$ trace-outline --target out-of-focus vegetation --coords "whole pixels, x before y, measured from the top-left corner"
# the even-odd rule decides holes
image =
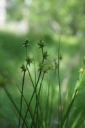
[[[77,81],[79,78],[79,68],[81,68],[83,64],[83,57],[85,53],[85,41],[84,43],[85,37],[85,22],[84,24],[85,18],[85,1],[83,0],[70,0],[72,1],[66,0],[37,0],[28,2],[27,0],[22,1],[20,0],[8,0],[7,3],[7,22],[14,21],[18,21],[18,22],[23,19],[27,19],[25,20],[28,21],[29,32],[23,35],[20,35],[17,31],[13,33],[7,31],[0,31],[0,86],[5,85],[7,86],[12,95],[12,96],[19,107],[19,98],[20,94],[15,86],[17,83],[19,87],[21,87],[22,75],[22,73],[20,69],[21,64],[24,62],[25,57],[25,51],[22,46],[25,39],[27,38],[29,39],[31,44],[30,47],[29,51],[30,55],[35,55],[36,63],[40,60],[40,56],[37,51],[39,50],[36,46],[39,40],[43,39],[46,45],[46,48],[49,53],[51,57],[50,59],[54,60],[57,56],[58,45],[59,39],[60,37],[60,51],[63,58],[60,65],[60,75],[62,90],[63,98],[66,93],[66,88],[68,91],[68,97],[66,105],[68,105],[70,101],[75,86]],[[16,128],[17,126],[17,119],[18,115],[15,109],[10,102],[3,89],[0,89],[0,127],[3,128],[7,128],[7,127],[11,128]],[[78,96],[75,103],[74,102],[73,112],[70,118],[71,118],[68,128],[70,128],[70,126],[74,121],[75,117],[79,116],[76,118],[75,123],[76,123],[76,121],[80,119],[79,126],[79,128],[83,128],[85,124],[83,118],[81,121],[80,117],[84,118],[84,114],[81,113],[85,113],[84,107],[85,103],[84,98],[85,94],[84,87],[85,82],[81,83],[81,88]],[[26,85],[28,85],[29,90],[28,93],[26,88],[25,91],[26,98],[30,97],[32,89],[28,84],[29,83],[26,77]],[[54,104],[56,103],[53,108],[53,112],[55,112],[56,108],[55,106],[57,106],[56,99],[54,99]],[[43,96],[44,98],[44,93],[46,89],[46,88],[43,87]],[[46,103],[45,102],[45,98],[42,99],[42,104]],[[53,118],[52,120],[57,118],[55,114],[53,114]],[[34,74],[33,69],[31,69],[32,76]],[[46,81],[43,82],[46,84]],[[80,115],[78,115],[79,112]],[[74,126],[71,127],[74,128]],[[77,125],[76,128],[78,127]]]

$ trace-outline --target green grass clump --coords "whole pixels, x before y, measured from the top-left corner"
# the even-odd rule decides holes
[[[39,48],[40,49],[38,54],[42,55],[41,56],[39,63],[36,63],[35,56],[31,56],[28,52],[30,48],[30,42],[26,39],[23,44],[23,46],[25,50],[25,59],[21,67],[22,75],[22,84],[20,88],[17,84],[16,84],[19,94],[20,92],[19,102],[17,105],[12,96],[9,92],[7,87],[5,86],[5,80],[2,79],[3,85],[4,90],[12,103],[16,110],[16,128],[56,128],[54,127],[61,128],[83,128],[85,124],[84,117],[84,115],[82,119],[82,115],[85,110],[80,110],[77,114],[77,110],[76,102],[78,102],[78,100],[80,93],[82,90],[82,86],[84,85],[85,81],[85,73],[84,66],[81,70],[80,68],[80,75],[79,79],[75,85],[73,93],[71,97],[69,99],[68,89],[67,89],[65,97],[63,96],[61,83],[60,70],[60,64],[62,59],[62,55],[60,53],[60,40],[58,46],[58,51],[57,60],[53,58],[53,59],[52,63],[48,54],[48,51],[45,50],[45,45],[43,41],[41,39],[37,44]],[[30,95],[30,90],[26,91],[31,87],[32,84],[32,88],[31,93]],[[33,73],[30,72],[32,71]],[[75,108],[76,106],[76,109],[73,108]],[[27,81],[28,79],[28,83]]]

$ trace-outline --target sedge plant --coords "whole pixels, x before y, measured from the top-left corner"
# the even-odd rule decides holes
[[[23,47],[25,50],[25,59],[21,67],[22,75],[23,75],[22,80],[21,89],[16,83],[16,86],[20,94],[20,101],[19,108],[16,103],[13,99],[12,96],[8,90],[8,88],[4,86],[3,87],[8,97],[15,108],[19,116],[17,118],[18,121],[17,128],[78,128],[79,122],[80,117],[81,119],[82,113],[79,113],[78,117],[76,117],[73,123],[69,125],[70,120],[69,118],[73,108],[73,106],[79,93],[80,87],[85,79],[85,71],[83,67],[80,71],[81,76],[78,81],[76,85],[71,99],[68,105],[67,100],[65,101],[67,105],[66,110],[65,107],[62,101],[63,100],[62,95],[62,89],[60,77],[60,65],[62,57],[60,53],[60,41],[59,39],[58,50],[58,54],[57,61],[53,61],[52,64],[53,65],[49,64],[49,57],[48,53],[45,49],[45,45],[43,41],[41,40],[37,43],[39,49],[40,49],[39,51],[41,55],[41,59],[36,68],[36,64],[34,58],[30,57],[29,52],[28,52],[30,48],[30,43],[27,38],[23,43]],[[25,97],[24,89],[26,84],[26,80],[27,75],[29,76],[33,90],[33,92],[32,92],[29,100],[28,101]],[[52,81],[49,80],[48,84],[47,85],[46,95],[45,97],[42,91],[45,85],[44,84],[45,79],[48,79],[47,74],[51,71],[57,79],[58,80],[58,84],[54,78],[51,78],[55,80],[55,85],[54,87]],[[57,118],[55,118],[57,123],[56,123],[55,127],[53,124],[52,126],[52,121],[54,118],[54,105],[57,107],[56,112]],[[32,76],[32,74],[30,71],[30,66],[33,65],[34,67],[34,76]],[[26,105],[26,109],[23,115],[23,108],[24,102]],[[57,90],[54,96],[54,91],[56,88],[57,87],[58,87],[58,92]],[[45,100],[45,102],[41,102],[43,97],[44,96]],[[81,120],[82,123],[84,123],[84,120]],[[33,104],[34,99],[35,99],[35,103]],[[57,95],[57,99],[56,97],[55,95]],[[31,118],[31,122],[29,121]],[[55,99],[55,104],[54,102]]]

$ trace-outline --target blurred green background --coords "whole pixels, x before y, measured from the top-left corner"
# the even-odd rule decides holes
[[[6,79],[5,86],[6,84],[9,89],[9,90],[14,98],[18,106],[19,104],[19,97],[20,95],[15,86],[15,84],[21,85],[22,77],[22,73],[20,69],[21,64],[24,62],[25,56],[25,51],[22,46],[25,39],[28,38],[29,41],[30,39],[30,47],[29,52],[31,55],[34,54],[37,63],[40,58],[39,53],[40,52],[37,46],[36,45],[40,39],[44,40],[48,53],[52,60],[53,60],[58,57],[57,56],[57,52],[59,39],[60,37],[60,43],[61,41],[60,48],[61,54],[63,58],[61,62],[60,69],[62,90],[63,94],[65,93],[66,89],[67,86],[68,88],[70,97],[72,95],[76,82],[79,78],[79,68],[81,68],[83,64],[83,57],[85,53],[85,0],[30,0],[0,0],[0,11],[1,9],[0,16],[0,70],[0,85],[4,84],[4,79]],[[0,127],[3,128],[16,128],[17,122],[17,114],[13,106],[10,102],[3,89],[1,87],[0,92]],[[85,111],[84,109],[85,105],[85,101],[83,99],[85,96],[85,91],[81,91],[80,96],[79,96],[76,104],[77,108],[78,109],[74,112],[76,113],[81,110],[81,111]],[[30,95],[31,86],[30,88],[30,85],[27,93],[26,91],[26,95]],[[82,90],[84,90],[84,86],[83,85]],[[32,69],[32,73],[33,75],[33,71]]]

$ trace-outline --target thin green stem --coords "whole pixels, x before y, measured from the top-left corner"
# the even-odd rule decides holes
[[[39,89],[38,94],[38,98],[40,95],[41,89],[43,80],[45,75],[45,72],[44,72],[42,77]]]
[[[27,128],[28,128],[28,127],[22,115],[14,102],[11,95],[10,94],[6,88],[5,86],[4,89],[8,97],[15,108],[22,119],[26,127]]]
[[[80,79],[78,84],[77,85],[75,90],[71,101],[66,113],[62,122],[62,126],[63,126],[70,112],[75,99],[77,95],[77,93],[79,89],[80,86],[85,78],[85,71],[84,71]]]
[[[28,107],[28,105],[27,101],[24,96],[23,94],[23,98],[25,102],[27,107]],[[33,115],[29,107],[29,112],[32,119],[33,119]],[[16,85],[20,93],[21,93],[21,92],[20,88]]]
[[[39,104],[39,99],[37,100],[36,98],[36,104],[34,112],[34,116],[32,117],[35,117],[35,113],[37,112],[37,118],[40,119],[39,116],[38,106]],[[39,98],[41,90],[42,84],[44,77],[45,73],[43,73],[42,79],[40,85],[38,93],[38,98]],[[34,120],[32,120],[32,123],[31,128],[32,128]],[[39,120],[38,121],[39,123]]]
[[[60,120],[59,118],[60,128],[61,128],[62,120],[62,104],[61,93],[61,89],[60,76],[60,38],[59,38],[58,51],[58,77],[59,89],[59,110]]]
[[[49,126],[50,128],[50,120],[49,116],[50,112],[49,106],[49,102],[50,90],[50,82],[48,85],[48,90],[47,94],[48,92],[47,96],[46,109],[45,115],[46,119],[46,128]],[[52,104],[51,105],[52,107]]]
[[[41,75],[41,71],[40,71],[38,79],[35,87],[33,93],[29,102],[28,107],[25,114],[24,120],[26,120],[27,114],[29,110],[29,108],[30,106],[35,93],[36,93],[36,91],[39,81]],[[24,123],[23,121],[22,128],[24,128]]]
[[[75,99],[77,95],[77,91],[79,90],[75,90],[74,94],[71,101],[66,113],[62,122],[62,126],[61,124],[62,128],[64,124],[69,115],[70,112]]]
[[[36,83],[35,82],[35,86],[34,84],[30,73],[28,66],[27,69],[27,70],[31,80],[31,82],[32,83],[34,90],[35,88]],[[35,91],[36,99],[37,102],[39,99],[38,94],[37,96],[37,91]],[[39,102],[38,103],[39,109],[41,109]],[[36,82],[36,78],[35,81]]]
[[[34,68],[35,80],[35,86],[36,84],[36,71],[35,60],[34,63]]]
[[[29,109],[30,106],[35,93],[36,93],[36,92],[38,85],[42,72],[42,70],[40,70],[37,82],[34,88],[34,90],[30,100],[29,103],[28,107],[25,114],[24,120],[26,120]],[[44,58],[42,58],[42,65],[44,62]],[[24,128],[24,123],[23,121],[22,128]],[[43,47],[42,49],[42,57],[43,55]]]
[[[26,68],[30,77],[31,82],[34,88],[34,83],[31,75],[28,67],[26,65]]]
[[[49,113],[49,125],[51,125],[52,114],[53,104],[53,97],[54,93],[53,95],[54,92],[52,90],[52,95],[51,99],[52,97],[51,101],[51,105]]]
[[[25,114],[24,120],[26,120],[27,114],[29,110],[29,108],[30,106],[35,93],[36,93],[37,87],[42,73],[42,70],[40,70],[40,71],[36,85],[35,85],[33,93],[29,102],[29,104]],[[44,63],[44,58],[42,58],[42,63]],[[24,123],[23,121],[22,128],[24,128]],[[42,54],[43,54],[43,48],[42,50]],[[44,55],[42,55],[42,56],[43,56]],[[29,73],[29,72],[28,71],[28,73]],[[34,85],[34,84],[33,83],[33,85]]]
[[[22,106],[23,102],[22,104],[23,100],[23,92],[24,88],[25,76],[25,71],[24,71],[22,83],[21,95],[20,106],[20,115],[22,112]],[[18,128],[20,127],[21,121],[21,116],[19,116],[19,121]]]

